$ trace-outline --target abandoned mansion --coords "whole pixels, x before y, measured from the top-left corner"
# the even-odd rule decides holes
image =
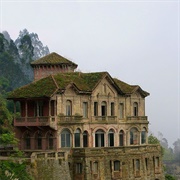
[[[58,153],[66,153],[64,161],[67,163],[66,170],[68,169],[70,179],[79,180],[149,180],[164,180],[162,161],[161,149],[159,145],[148,144],[148,118],[145,113],[145,98],[150,94],[137,85],[130,85],[116,78],[114,78],[107,72],[94,72],[90,73],[76,72],[77,64],[55,53],[52,53],[31,63],[34,72],[34,81],[31,83],[15,90],[10,93],[8,99],[14,101],[14,111],[16,115],[14,119],[15,134],[19,141],[19,149],[27,153],[56,153],[58,158]]]

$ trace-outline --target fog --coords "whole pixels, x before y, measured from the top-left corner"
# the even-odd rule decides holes
[[[180,98],[179,47],[179,1],[144,1],[78,1],[30,1],[15,1],[1,0],[0,7],[0,32],[6,30],[14,41],[18,36],[19,32],[25,28],[30,32],[37,33],[43,44],[48,46],[51,52],[56,52],[78,64],[78,69],[84,72],[108,71],[112,77],[118,78],[130,84],[138,84],[143,89],[151,93],[146,99],[146,114],[150,123],[149,126],[149,131],[153,133],[157,136],[159,130],[168,141],[170,146],[180,135],[180,118],[179,114],[180,104]]]

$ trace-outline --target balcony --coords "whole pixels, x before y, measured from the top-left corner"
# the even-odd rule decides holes
[[[100,123],[116,123],[117,121],[117,116],[94,116],[93,118],[93,122]]]
[[[60,115],[59,118],[59,122],[60,124],[69,123],[83,123],[82,120],[83,120],[83,116],[77,115],[72,116],[68,116]]]
[[[127,116],[127,120],[148,120],[147,116]]]
[[[14,119],[14,126],[49,126],[53,128],[54,130],[55,126],[55,117],[47,116],[42,116],[38,117],[19,117]]]

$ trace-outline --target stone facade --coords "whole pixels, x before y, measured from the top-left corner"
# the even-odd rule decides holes
[[[133,179],[144,180],[164,179],[162,165],[161,154],[159,146],[148,145],[148,126],[149,122],[145,112],[145,99],[149,94],[136,85],[130,85],[112,77],[106,72],[90,73],[70,72],[66,72],[68,66],[72,65],[71,61],[69,65],[63,66],[66,70],[62,70],[56,75],[51,75],[45,78],[42,77],[31,84],[14,91],[8,98],[14,100],[16,112],[17,103],[21,108],[21,116],[14,119],[14,123],[16,130],[16,136],[20,141],[19,148],[24,151],[43,151],[68,152],[69,169],[72,179],[79,180],[103,180],[118,179],[129,180]],[[40,70],[44,71],[44,67],[35,62],[34,69],[38,66]],[[48,61],[53,64],[54,54],[53,58]],[[43,64],[43,58],[40,62]],[[49,54],[48,58],[52,58]],[[45,57],[46,62],[48,57]]]

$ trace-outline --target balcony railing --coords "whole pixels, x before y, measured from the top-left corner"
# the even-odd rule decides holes
[[[54,117],[46,116],[41,116],[37,117],[19,117],[14,119],[14,125],[17,126],[48,126],[55,121],[55,118]]]
[[[94,120],[97,122],[102,122],[102,123],[106,122],[113,123],[111,122],[116,122],[117,120],[117,116],[94,116]]]
[[[127,116],[127,120],[133,120],[131,121],[136,120],[148,120],[148,117],[146,116]]]
[[[59,118],[60,121],[58,122],[63,123],[72,123],[81,122],[83,118],[83,116],[78,116],[80,115],[76,116],[78,115],[74,116],[68,116],[60,115]]]

